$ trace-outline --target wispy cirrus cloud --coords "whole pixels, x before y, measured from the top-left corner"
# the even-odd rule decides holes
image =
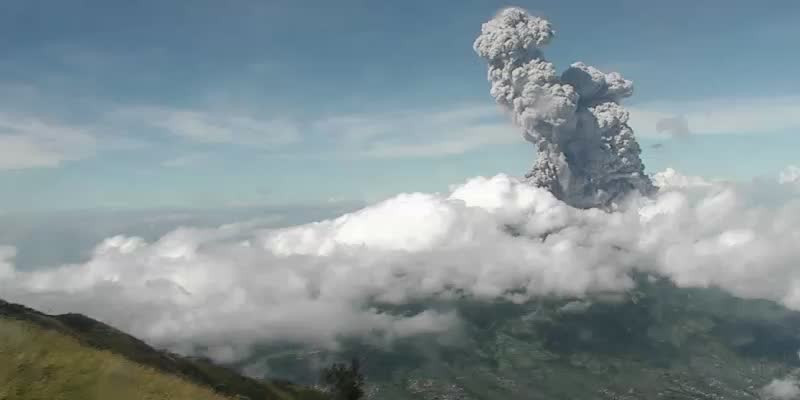
[[[457,134],[446,134],[431,138],[429,142],[421,141],[415,142],[379,141],[368,146],[360,155],[372,158],[427,158],[463,154],[480,148],[487,145],[523,142],[515,133],[515,128],[505,123],[497,122],[495,123],[485,123],[467,127],[460,127]]]
[[[683,101],[671,101],[644,103],[629,107],[631,115],[631,123],[637,134],[645,136],[661,133],[682,134],[764,134],[800,130],[800,96],[716,98]]]
[[[229,144],[261,150],[281,150],[282,157],[293,157],[301,148],[303,157],[394,159],[432,158],[464,154],[489,145],[523,143],[517,130],[494,104],[459,104],[439,107],[364,113],[343,113],[328,115],[307,115],[303,121],[292,117],[256,116],[252,113],[201,107],[191,108],[148,105],[115,105],[98,108],[90,126],[61,122],[49,113],[40,114],[27,112],[0,113],[0,170],[52,167],[91,157],[96,154],[123,148],[134,151],[159,145],[167,136],[177,140],[174,157],[162,161],[164,167],[183,167],[206,161],[216,145]],[[762,134],[800,129],[800,96],[771,98],[713,99],[682,102],[655,102],[631,106],[631,124],[639,136],[703,134]],[[206,149],[191,148],[200,145]]]
[[[468,104],[432,109],[396,111],[380,113],[340,115],[317,120],[312,124],[313,136],[326,138],[338,142],[337,147],[350,156],[369,158],[427,158],[462,154],[479,148],[486,145],[522,142],[517,129],[507,122],[499,108],[490,103],[486,105]]]
[[[500,109],[490,103],[486,105],[457,105],[433,109],[405,110],[365,113],[344,113],[322,116],[308,115],[306,121],[298,121],[287,118],[279,120],[258,120],[252,117],[233,116],[222,113],[193,110],[148,109],[143,114],[139,108],[119,113],[127,118],[136,115],[138,119],[188,141],[207,145],[230,143],[267,149],[282,149],[281,157],[352,158],[370,159],[431,158],[463,154],[490,145],[522,142],[515,127],[505,119]],[[209,153],[189,152],[164,161],[161,166],[182,167],[209,160]],[[286,148],[292,145],[299,145],[294,150]]]
[[[91,156],[96,151],[97,141],[87,128],[60,122],[46,120],[40,117],[14,114],[0,113],[0,170],[10,170],[43,167],[56,167],[67,161],[77,160]]]
[[[294,120],[283,118],[260,118],[244,114],[210,110],[144,106],[120,108],[111,114],[111,120],[115,123],[134,124],[161,131],[191,142],[207,144],[233,144],[263,148],[273,148],[301,141],[301,135],[298,125]]]
[[[161,166],[171,168],[185,168],[195,166],[209,161],[211,158],[210,154],[204,153],[190,153],[166,160],[161,163]]]
[[[468,104],[431,109],[318,116],[309,115],[305,121],[284,117],[257,117],[251,113],[212,109],[141,105],[99,107],[87,118],[92,124],[80,126],[51,122],[43,114],[25,117],[14,114],[0,114],[0,151],[4,158],[0,162],[0,169],[17,169],[61,166],[64,162],[79,160],[112,150],[140,151],[160,145],[167,137],[178,140],[170,145],[176,155],[163,161],[163,167],[184,167],[207,161],[217,145],[227,144],[262,150],[281,150],[284,157],[296,155],[289,147],[298,146],[304,156],[363,158],[428,158],[461,154],[472,151],[486,145],[521,142],[516,128],[506,121],[500,110],[493,105],[474,105]]]

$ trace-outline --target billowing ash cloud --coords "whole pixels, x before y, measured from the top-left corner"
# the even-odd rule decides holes
[[[615,73],[604,73],[597,69],[579,62],[573,64],[559,77],[552,63],[546,61],[541,50],[555,35],[548,21],[530,15],[521,8],[507,8],[482,26],[481,34],[474,43],[474,50],[489,63],[488,78],[491,84],[491,94],[499,104],[510,110],[516,123],[523,128],[525,138],[537,146],[538,156],[533,168],[526,176],[532,184],[549,189],[558,198],[573,206],[583,208],[608,206],[634,191],[649,195],[655,190],[645,172],[639,156],[640,148],[628,123],[628,113],[619,103],[622,98],[629,97],[633,91],[632,82]]]

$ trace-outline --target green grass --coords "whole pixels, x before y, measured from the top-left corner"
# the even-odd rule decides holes
[[[44,329],[29,322],[0,318],[0,399],[4,400],[113,399],[125,400],[144,399],[182,399],[215,400],[227,399],[208,388],[191,383],[177,376],[166,374],[153,368],[140,365],[109,351],[87,347],[74,338],[55,331]]]
[[[0,400],[27,399],[219,399],[227,398],[257,400],[326,400],[326,395],[313,389],[283,381],[265,381],[253,379],[204,359],[186,357],[153,348],[144,342],[101,322],[79,314],[48,315],[21,305],[0,301]]]

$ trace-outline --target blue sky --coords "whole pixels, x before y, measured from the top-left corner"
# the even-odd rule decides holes
[[[0,212],[109,208],[205,208],[339,203],[376,200],[401,191],[441,191],[471,175],[524,174],[534,153],[496,107],[488,93],[484,64],[470,48],[481,24],[503,6],[519,5],[552,20],[558,35],[545,54],[561,69],[579,60],[606,70],[616,70],[635,82],[636,94],[627,103],[650,173],[672,166],[685,173],[730,179],[774,176],[786,165],[800,163],[800,79],[797,75],[800,2],[773,1],[767,6],[753,1],[547,1],[289,1],[72,1],[3,0],[0,16]],[[679,128],[659,133],[656,127],[661,120],[678,121]]]

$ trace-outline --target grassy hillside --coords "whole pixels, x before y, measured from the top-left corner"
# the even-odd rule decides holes
[[[9,319],[1,319],[0,325],[0,399],[132,399],[224,399],[211,389],[133,362],[111,352],[88,348],[75,339],[51,330],[46,330],[31,323]]]
[[[154,349],[138,339],[92,319],[76,314],[50,316],[25,307],[0,301],[0,400],[23,399],[213,399],[236,398],[290,400],[315,400],[324,398],[321,393],[285,382],[263,382],[242,376],[231,370],[217,366],[205,360],[186,358]]]

